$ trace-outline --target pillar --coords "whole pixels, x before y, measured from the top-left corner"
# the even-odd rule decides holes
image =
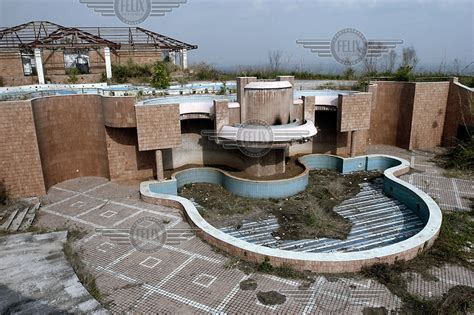
[[[40,49],[39,48],[35,48],[34,52],[35,58],[36,67],[38,78],[39,85],[40,84],[45,84],[44,72],[43,68],[42,57],[42,53]]]
[[[315,122],[315,111],[316,97],[314,96],[303,96],[303,121],[310,121]]]
[[[237,77],[236,81],[237,85],[237,101],[240,105],[241,113],[241,123],[244,123],[246,119],[247,114],[246,110],[245,97],[245,86],[250,83],[252,82],[256,82],[258,78],[254,77]]]
[[[182,49],[181,52],[181,65],[183,70],[186,70],[188,67],[188,62],[187,49]]]
[[[157,179],[158,181],[162,181],[165,179],[164,172],[163,163],[162,150],[156,150],[155,153]]]
[[[169,51],[169,58],[171,63],[175,65],[176,65],[176,52],[174,51]]]
[[[356,143],[357,131],[351,131],[351,139],[350,156],[352,157],[356,156],[357,150]]]
[[[108,47],[104,47],[104,53],[106,69],[106,73],[107,79],[111,79],[112,77],[112,72],[111,55],[110,48]]]

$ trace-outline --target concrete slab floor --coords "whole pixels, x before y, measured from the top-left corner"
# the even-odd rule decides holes
[[[35,235],[31,233],[10,235],[0,238],[0,314],[22,314],[79,313],[85,313],[104,314],[108,313],[95,299],[90,296],[79,280],[63,254],[63,245],[66,240],[67,232],[56,232],[52,233]]]

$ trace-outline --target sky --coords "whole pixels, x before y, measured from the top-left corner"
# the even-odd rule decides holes
[[[354,28],[362,32],[367,39],[401,39],[405,42],[400,47],[414,46],[420,60],[418,68],[437,70],[442,62],[451,67],[455,58],[459,60],[462,68],[474,61],[474,0],[289,0],[189,0],[185,4],[163,17],[150,17],[138,26],[190,43],[199,45],[199,49],[189,53],[189,63],[206,62],[220,68],[244,67],[268,64],[268,55],[270,51],[282,51],[284,62],[293,66],[302,65],[313,70],[337,68],[336,63],[332,58],[320,58],[295,43],[299,39],[313,38],[330,39],[340,30],[346,28]],[[68,26],[128,26],[115,17],[103,17],[77,0],[0,0],[0,27],[11,26],[34,20],[46,20]]]

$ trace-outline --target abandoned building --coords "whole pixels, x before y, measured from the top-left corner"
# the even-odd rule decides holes
[[[149,64],[169,58],[172,63],[181,65],[184,70],[188,65],[188,50],[198,49],[196,45],[192,45],[157,33],[140,27],[67,27],[45,21],[34,21],[16,26],[0,28],[0,71],[4,86],[53,83],[66,83],[69,77],[68,73],[71,69],[75,69],[81,83],[99,82],[106,74],[107,79],[112,78],[112,64],[122,64],[131,60],[138,64]]]

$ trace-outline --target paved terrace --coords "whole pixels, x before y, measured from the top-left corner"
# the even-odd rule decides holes
[[[216,252],[198,238],[191,236],[178,244],[166,245],[159,251],[147,254],[138,252],[130,245],[118,245],[107,237],[95,232],[95,228],[129,228],[140,217],[152,217],[165,221],[168,231],[174,228],[189,228],[176,210],[148,204],[139,200],[138,189],[119,185],[100,178],[83,178],[65,182],[50,189],[48,196],[50,204],[42,208],[38,226],[53,228],[73,227],[87,230],[87,235],[76,244],[77,248],[90,270],[97,278],[97,284],[104,296],[109,309],[114,312],[195,313],[219,312],[233,314],[244,313],[260,313],[326,314],[333,312],[340,314],[360,314],[365,307],[386,307],[389,311],[398,309],[401,305],[400,299],[379,283],[359,276],[352,278],[340,277],[336,278],[318,277],[308,290],[302,292],[297,290],[302,282],[258,273],[246,274],[238,269],[226,268],[231,259]],[[442,268],[434,268],[430,270],[440,281],[426,281],[418,275],[407,275],[409,290],[425,297],[439,296],[456,285],[474,286],[474,273],[461,267],[449,265]],[[435,174],[431,172],[415,173],[406,177],[429,179],[436,183],[451,183],[450,187],[431,185],[441,192],[438,200],[444,209],[449,205],[454,205],[451,210],[455,210],[459,201],[462,207],[468,207],[463,199],[472,196],[474,181],[453,180],[442,177],[440,172]],[[275,306],[266,306],[259,303],[255,292],[273,290],[285,294],[288,298],[284,304]],[[370,152],[396,155],[409,160],[411,155],[405,151],[388,147],[371,147]],[[257,291],[242,291],[238,286],[241,281],[250,278],[257,279]],[[415,163],[420,169],[430,161],[425,153],[416,153]]]

